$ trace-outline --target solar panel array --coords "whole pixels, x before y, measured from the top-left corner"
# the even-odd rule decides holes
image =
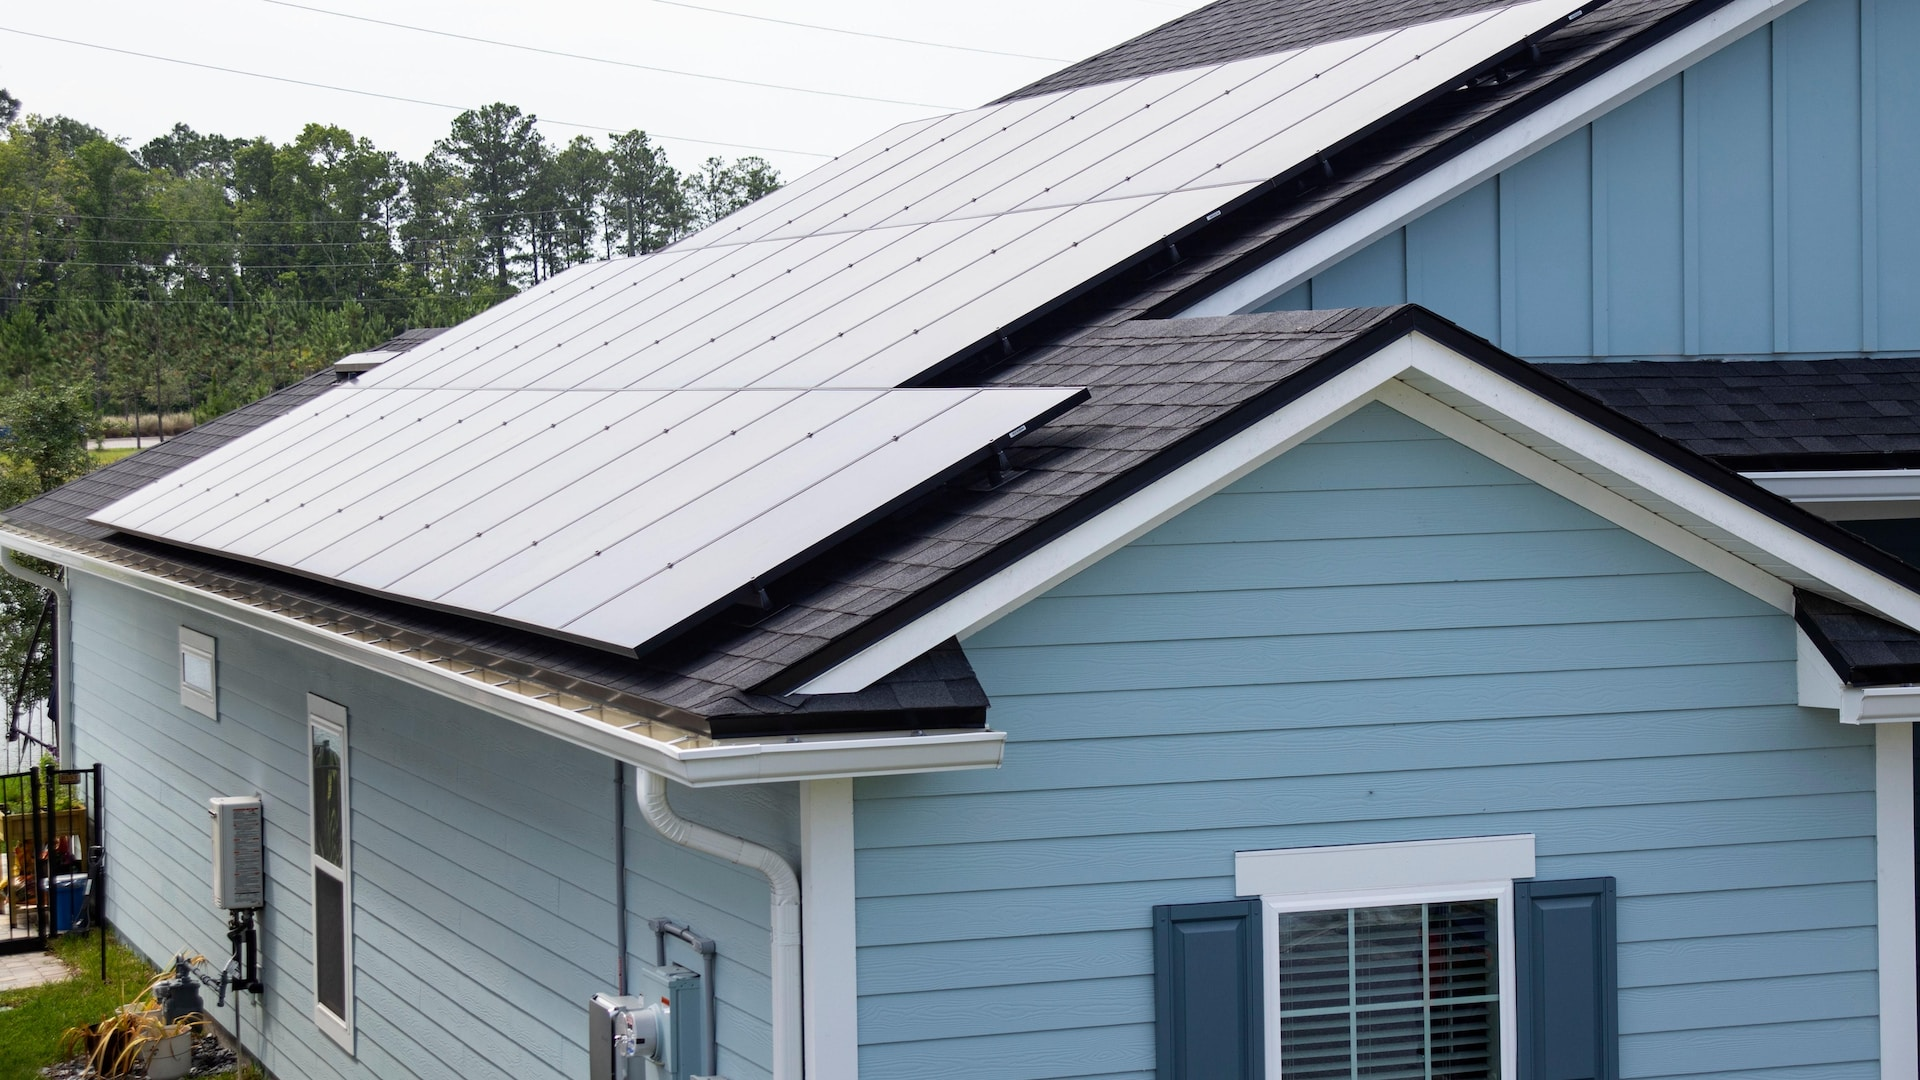
[[[628,652],[670,635],[990,446],[1074,401],[1074,389],[900,390],[903,383],[1483,63],[1592,0],[1537,1],[1262,57],[1027,98],[900,127],[661,253],[572,269],[390,360],[343,387],[98,513],[95,520],[131,532]]]
[[[378,385],[898,386],[1022,316],[1330,147],[1592,1],[1534,0],[1519,5],[1267,56],[1027,98],[899,127],[661,253],[573,270],[446,334],[369,378]]]
[[[124,530],[447,609],[470,613],[628,652],[672,630],[968,458],[1079,397],[1074,389],[902,390],[475,390],[342,388],[107,508],[99,517]]]

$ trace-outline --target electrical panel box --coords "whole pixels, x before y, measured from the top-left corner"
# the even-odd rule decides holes
[[[214,797],[209,804],[213,820],[213,898],[215,906],[227,910],[249,910],[264,907],[264,846],[262,804],[258,797]]]
[[[590,1080],[690,1080],[707,1072],[703,990],[700,974],[674,963],[663,967],[643,963],[635,965],[634,982],[637,992],[630,996],[595,995],[589,1006]]]

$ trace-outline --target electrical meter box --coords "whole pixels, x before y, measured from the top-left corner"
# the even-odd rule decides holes
[[[209,804],[213,820],[213,899],[216,907],[228,910],[249,910],[264,907],[264,852],[262,804],[258,797],[214,797]]]
[[[634,966],[635,995],[625,996],[595,995],[589,1006],[590,1080],[689,1080],[707,1073],[704,988],[699,974],[674,963],[663,967],[642,963]]]

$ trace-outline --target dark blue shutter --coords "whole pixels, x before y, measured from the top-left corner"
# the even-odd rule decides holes
[[[1264,1073],[1263,1051],[1261,905],[1258,899],[1215,903],[1157,906],[1154,913],[1157,1080],[1262,1080]]]
[[[1516,881],[1515,886],[1515,923],[1519,1080],[1618,1080],[1616,945],[1613,877],[1563,881]]]

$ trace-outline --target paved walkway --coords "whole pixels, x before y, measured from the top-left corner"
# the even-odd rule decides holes
[[[13,955],[0,956],[0,991],[16,990],[64,980],[72,976],[73,972],[65,963],[48,953],[29,953]]]

